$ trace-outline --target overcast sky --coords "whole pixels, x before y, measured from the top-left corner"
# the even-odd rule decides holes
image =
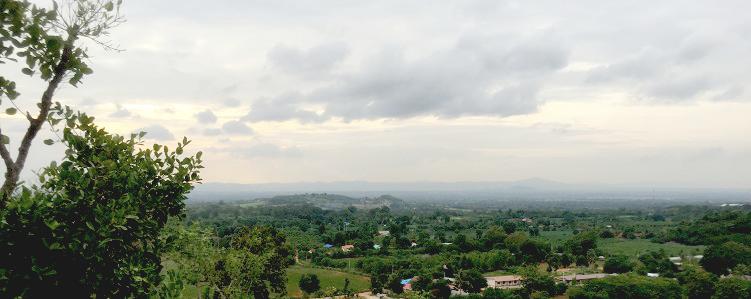
[[[748,188],[751,183],[751,38],[750,1],[368,1],[126,0],[123,8],[128,21],[110,37],[126,51],[116,54],[91,45],[93,73],[79,88],[64,87],[57,99],[93,114],[109,130],[123,134],[142,129],[149,131],[149,142],[174,143],[184,135],[194,140],[193,149],[205,151],[205,181],[241,183],[360,180],[398,182],[421,181],[505,181],[536,177],[572,183],[635,183],[664,186]],[[36,144],[31,169],[60,156],[60,148]],[[39,93],[30,82],[20,81],[22,96],[30,104]],[[3,131],[19,132],[21,123],[2,116]],[[3,74],[20,74],[20,70],[3,68]]]

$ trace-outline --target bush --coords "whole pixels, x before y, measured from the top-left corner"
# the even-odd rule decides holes
[[[200,153],[194,157],[182,157],[183,147],[189,143],[185,138],[173,152],[159,145],[144,150],[139,135],[132,135],[130,139],[108,133],[92,124],[94,119],[80,113],[62,133],[68,149],[63,162],[58,165],[54,162],[40,174],[41,186],[24,190],[0,213],[0,292],[4,298],[25,297],[38,297],[50,294],[61,294],[73,298],[144,297],[160,283],[161,262],[160,255],[164,247],[157,237],[169,218],[183,215],[185,195],[192,189],[192,183],[199,181]]]
[[[316,274],[303,274],[300,278],[299,282],[299,286],[301,290],[308,294],[312,294],[319,290],[320,290],[320,282]]]
[[[615,256],[608,257],[605,261],[603,270],[607,273],[624,273],[632,271],[634,267],[634,263],[626,256],[619,255]]]
[[[663,278],[651,278],[629,274],[623,275],[612,276],[602,279],[594,280],[587,282],[583,285],[569,288],[567,295],[572,299],[616,298],[644,298],[667,299],[677,299],[682,298],[682,290],[679,284],[674,280]]]

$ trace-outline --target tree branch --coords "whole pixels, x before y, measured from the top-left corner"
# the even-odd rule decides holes
[[[0,142],[0,155],[2,159],[6,166],[6,169],[13,167],[14,163],[9,151],[4,143]],[[0,136],[2,136],[2,129],[0,129]]]
[[[72,55],[73,47],[72,42],[69,41],[64,48],[60,60],[54,70],[54,75],[43,94],[39,105],[40,109],[38,116],[29,120],[30,123],[18,149],[18,155],[14,163],[7,170],[6,179],[0,190],[0,209],[5,207],[5,205],[16,186],[19,180],[21,171],[23,170],[32,142],[47,119],[55,92],[65,75],[70,60]]]

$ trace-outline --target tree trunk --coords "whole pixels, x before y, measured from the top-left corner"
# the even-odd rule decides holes
[[[70,42],[63,50],[60,60],[54,69],[54,74],[41,98],[39,105],[40,110],[37,118],[32,118],[28,115],[30,123],[18,149],[18,155],[14,162],[9,154],[5,145],[0,149],[0,153],[6,165],[6,171],[5,180],[0,190],[0,209],[5,208],[8,200],[17,186],[20,176],[20,174],[24,167],[33,140],[46,121],[51,107],[54,94],[59,85],[63,79],[68,68],[68,64],[71,58],[73,48]]]

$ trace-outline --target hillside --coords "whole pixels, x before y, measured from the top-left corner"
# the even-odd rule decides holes
[[[382,207],[388,207],[392,209],[399,209],[405,207],[405,202],[401,199],[388,195],[383,195],[373,198],[369,197],[355,198],[341,195],[324,193],[305,193],[307,194],[286,195],[276,196],[269,198],[258,199],[258,202],[264,205],[277,206],[281,205],[308,204],[321,208],[321,209],[334,210],[344,209],[348,207],[354,207],[360,209],[370,209]]]

